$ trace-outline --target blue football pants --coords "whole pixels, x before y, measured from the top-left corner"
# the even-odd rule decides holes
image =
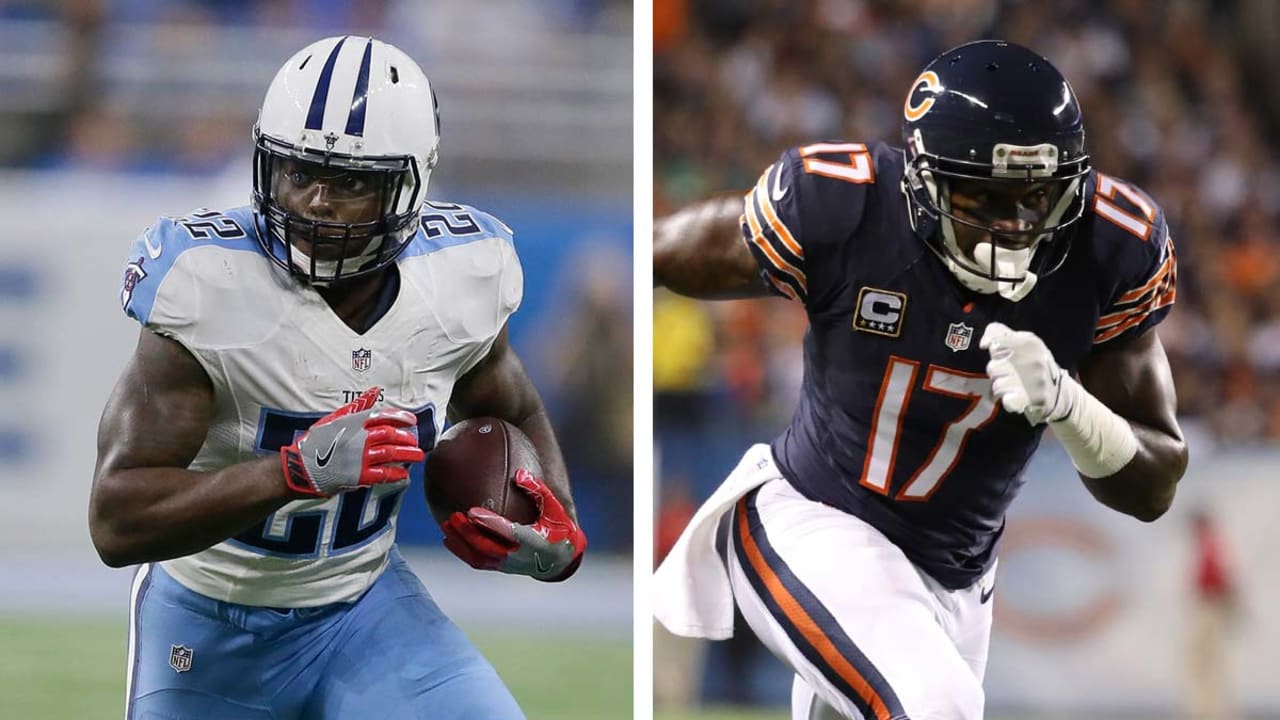
[[[395,549],[384,573],[358,601],[311,608],[279,609],[252,607],[218,601],[188,590],[155,565],[144,565],[135,579],[129,641],[127,720],[332,720],[349,718],[458,720],[474,718],[523,720],[523,713],[491,665],[442,612]]]

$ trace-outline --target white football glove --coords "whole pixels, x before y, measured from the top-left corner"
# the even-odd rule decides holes
[[[1001,323],[993,322],[987,326],[980,340],[980,348],[990,351],[991,359],[987,365],[987,372],[992,381],[992,391],[995,398],[1000,401],[1006,411],[1023,415],[1032,426],[1057,421],[1066,417],[1070,411],[1069,394],[1063,392],[1063,381],[1067,374],[1057,364],[1050,351],[1039,337],[1031,332],[1013,330]]]

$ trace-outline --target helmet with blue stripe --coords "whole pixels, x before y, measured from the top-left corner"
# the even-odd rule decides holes
[[[318,40],[291,57],[277,73],[266,94],[254,132],[255,149],[253,202],[259,241],[275,263],[314,284],[327,285],[376,272],[394,262],[412,238],[438,156],[439,118],[433,88],[419,66],[398,48],[370,37],[344,36]],[[299,193],[316,186],[306,208],[300,208]],[[344,200],[363,210],[355,215],[341,212]]]

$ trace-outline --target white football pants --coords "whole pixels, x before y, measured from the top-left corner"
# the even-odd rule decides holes
[[[804,498],[780,476],[740,499],[732,512],[727,557],[735,601],[760,641],[796,672],[792,696],[792,720],[905,720],[981,720],[985,695],[981,685],[987,658],[992,617],[990,595],[995,568],[973,586],[953,592],[920,571],[876,529],[850,514]]]

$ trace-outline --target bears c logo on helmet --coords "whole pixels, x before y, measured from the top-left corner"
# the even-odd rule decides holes
[[[908,93],[904,106],[904,115],[908,120],[913,121],[920,119],[931,109],[935,102],[934,98],[926,97],[917,104],[913,104],[912,99],[917,92],[937,94],[943,89],[936,73],[932,71],[925,71],[916,79]]]

